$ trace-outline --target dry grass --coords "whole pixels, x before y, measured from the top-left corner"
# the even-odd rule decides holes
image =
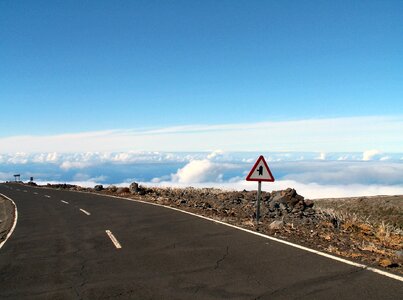
[[[354,223],[365,223],[379,228],[380,233],[382,236],[382,232],[387,235],[388,233],[402,234],[403,230],[403,195],[398,196],[385,196],[363,197],[324,199],[315,200],[315,208],[321,211],[333,215],[338,220],[343,222],[350,221]]]
[[[387,267],[399,260],[396,253],[403,248],[403,196],[379,196],[377,197],[369,197],[333,199],[325,199],[315,200],[316,207],[323,219],[323,228],[333,226],[342,233],[347,234],[350,240],[350,245],[355,245],[359,252],[345,250],[342,254],[349,257],[361,259],[370,256],[376,257],[377,265]],[[339,248],[330,245],[328,251],[333,253],[340,254]],[[325,220],[330,218],[331,222]],[[324,238],[330,238],[324,235]]]

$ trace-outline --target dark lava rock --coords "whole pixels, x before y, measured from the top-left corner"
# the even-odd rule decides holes
[[[134,182],[130,184],[129,189],[132,194],[134,194],[138,193],[140,189],[138,183]]]
[[[95,185],[94,188],[95,191],[100,191],[104,190],[103,185]]]
[[[107,187],[107,191],[108,190],[111,192],[116,192],[118,188],[116,186],[112,185],[111,185]]]
[[[314,206],[314,202],[311,200],[305,200],[305,202],[304,202],[306,207],[312,208]]]
[[[313,201],[309,200],[305,201],[303,196],[297,194],[295,189],[288,188],[287,190],[273,191],[270,195],[268,200],[263,202],[268,211],[267,210],[266,216],[270,218],[276,218],[283,217],[295,219],[308,218],[312,218],[316,213],[313,207]]]

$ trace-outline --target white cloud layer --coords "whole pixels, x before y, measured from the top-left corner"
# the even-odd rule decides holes
[[[374,149],[372,150],[368,150],[363,152],[363,160],[366,161],[372,160],[376,157],[382,154],[382,152],[378,150]]]
[[[24,173],[25,178],[32,176],[40,182],[45,183],[49,182],[40,179],[47,178],[55,182],[64,182],[93,187],[96,183],[126,185],[133,181],[143,181],[146,185],[214,187],[239,190],[256,188],[256,183],[247,182],[243,179],[259,155],[255,152],[227,152],[217,150],[212,152],[199,152],[193,153],[132,151],[115,153],[107,152],[63,153],[54,152],[33,154],[20,152],[13,154],[0,154],[0,180],[12,180],[12,171]],[[266,183],[262,186],[268,191],[294,187],[301,194],[309,198],[340,197],[386,194],[403,194],[402,176],[403,166],[402,153],[385,153],[371,150],[358,153],[312,152],[274,152],[265,155],[271,169],[276,179],[274,183]],[[159,170],[159,175],[155,175],[154,170]],[[171,166],[164,170],[165,165]],[[144,179],[136,180],[137,176]]]
[[[192,160],[182,168],[178,170],[176,174],[171,175],[172,182],[184,183],[187,184],[204,182],[209,181],[217,182],[221,182],[223,177],[223,172],[236,168],[236,166],[232,164],[219,162],[219,163],[212,161],[225,153],[221,150],[216,150],[209,154],[208,154],[206,159],[199,159]]]
[[[140,151],[210,151],[214,149],[220,149],[227,151],[303,151],[325,152],[356,151],[362,152],[368,149],[381,149],[386,152],[398,152],[403,150],[403,136],[400,131],[403,126],[403,116],[381,117],[359,117],[269,122],[215,125],[195,125],[145,130],[115,130],[46,136],[13,136],[0,138],[0,153],[72,152],[117,152]],[[41,159],[52,160],[51,156]],[[117,160],[126,158],[115,157]]]
[[[214,163],[207,159],[203,160],[194,160],[190,162],[182,168],[177,171],[177,173],[172,175],[172,182],[186,183],[186,184],[202,182],[210,180],[214,182],[220,182],[222,179],[222,174],[223,170],[221,165]]]

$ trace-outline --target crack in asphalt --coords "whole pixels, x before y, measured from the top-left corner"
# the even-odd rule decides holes
[[[197,286],[197,287],[194,293],[192,294],[195,295],[199,292],[202,287],[201,286]]]
[[[74,290],[79,300],[83,299],[81,295],[80,294],[79,289],[83,287],[87,282],[83,275],[83,271],[85,267],[85,262],[82,263],[78,276],[81,280],[81,282],[78,286],[75,284],[72,285],[72,287]]]
[[[83,299],[75,286],[73,284],[72,288],[76,294],[78,298],[76,299],[82,300]]]
[[[214,267],[215,270],[219,268],[220,263],[221,263],[225,260],[229,253],[229,246],[227,246],[226,249],[226,253],[218,260],[216,262],[215,269]]]
[[[298,282],[295,284],[274,290],[274,291],[267,292],[262,294],[255,298],[255,299],[259,299],[264,296],[274,296],[288,291],[289,290],[293,289],[297,289],[301,286],[303,286],[307,284],[312,281],[315,281],[316,285],[319,285],[325,283],[348,276],[362,272],[367,269],[363,268],[358,268],[357,270],[353,270],[349,272],[344,272],[324,277],[311,279]],[[308,291],[302,295],[309,295],[314,293],[318,291],[316,290],[314,291]]]
[[[83,298],[81,295],[79,290],[86,284],[88,283],[86,278],[83,276],[86,263],[87,263],[87,259],[86,261],[85,258],[81,264],[80,270],[76,273],[78,273],[77,277],[81,280],[77,284],[73,282],[72,283],[71,287],[74,291],[76,293],[77,299],[82,300]],[[73,252],[74,253],[78,253],[79,251],[78,249]]]

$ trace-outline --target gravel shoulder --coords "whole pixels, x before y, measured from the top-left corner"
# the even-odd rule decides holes
[[[5,198],[0,195],[0,243],[4,241],[5,240],[7,235],[11,228],[14,220],[14,206],[11,201]]]

